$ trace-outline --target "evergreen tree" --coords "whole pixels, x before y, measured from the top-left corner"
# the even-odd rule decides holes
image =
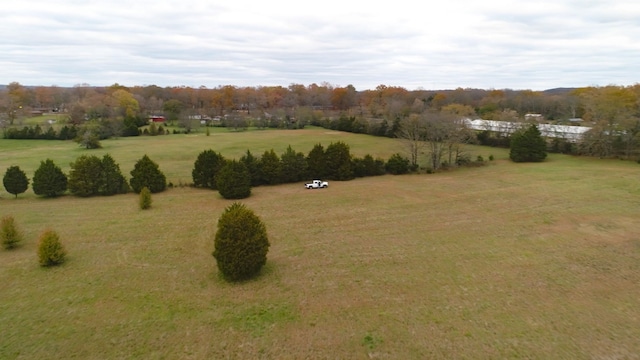
[[[285,152],[281,156],[281,162],[282,166],[281,170],[283,183],[288,183],[301,181],[305,179],[307,175],[307,171],[308,165],[306,160],[304,154],[300,152],[296,153],[289,144]]]
[[[251,180],[249,172],[245,164],[235,160],[230,161],[226,161],[216,177],[217,185],[220,195],[227,199],[242,199],[250,196],[251,192]]]
[[[21,231],[18,228],[15,222],[15,219],[11,216],[8,215],[1,218],[0,221],[0,241],[5,249],[12,249],[16,247],[19,242],[23,240],[23,236]]]
[[[60,140],[70,140],[76,138],[78,131],[77,127],[74,124],[70,127],[66,125],[59,131],[58,138]]]
[[[58,235],[55,231],[47,230],[40,236],[38,246],[38,252],[39,262],[41,266],[46,267],[61,264],[64,262],[67,254],[65,249],[61,243]]]
[[[71,163],[71,169],[68,180],[68,187],[71,193],[75,195],[84,197],[100,195],[111,195],[128,192],[128,185],[126,180],[122,174],[118,165],[109,154],[104,154],[102,161],[96,156],[90,156],[84,155],[77,158],[75,162]]]
[[[92,156],[82,155],[69,165],[71,168],[68,179],[68,188],[71,193],[77,196],[86,197],[98,195],[103,184],[102,169],[102,161],[96,156]]]
[[[260,177],[262,183],[271,185],[281,183],[281,164],[280,159],[273,149],[269,151],[265,151],[261,158],[260,163]]]
[[[309,153],[307,157],[308,170],[308,174],[311,178],[316,179],[322,179],[327,177],[327,171],[326,156],[324,148],[321,144],[316,144],[313,148]]]
[[[194,186],[207,188],[216,189],[216,175],[225,162],[225,160],[222,155],[210,149],[200,153],[194,164],[194,167],[192,171],[192,177]]]
[[[384,137],[388,135],[389,128],[387,119],[384,119],[383,121],[377,129],[375,133],[376,136],[379,136]]]
[[[126,179],[121,172],[119,165],[115,161],[109,154],[105,154],[102,159],[101,164],[101,180],[100,195],[107,196],[126,193],[130,190]]]
[[[152,199],[150,190],[146,187],[143,187],[140,192],[139,197],[139,206],[141,210],[145,210],[150,208],[152,203]]]
[[[50,158],[42,162],[36,171],[33,178],[33,190],[36,195],[40,195],[48,197],[54,197],[63,194],[67,189],[67,176],[62,171]]]
[[[3,184],[6,190],[17,198],[18,194],[24,193],[28,188],[29,180],[24,172],[17,166],[10,166],[7,170],[3,178]]]
[[[138,136],[139,134],[139,130],[135,118],[127,117],[125,117],[123,121],[123,125],[122,134],[123,137]]]
[[[343,142],[338,142],[336,143],[331,143],[327,148],[325,153],[327,170],[329,179],[342,181],[346,180],[350,180],[354,178],[353,167],[349,146]]]
[[[146,155],[144,155],[141,159],[137,161],[131,173],[130,185],[133,191],[139,194],[143,187],[147,187],[152,193],[162,192],[166,189],[167,184],[165,175],[160,171],[159,166]]]
[[[248,170],[251,180],[251,186],[257,186],[262,185],[260,175],[260,163],[258,159],[248,150],[247,150],[246,154],[240,158],[240,162],[244,163]]]
[[[370,154],[366,154],[364,158],[354,158],[353,163],[354,175],[357,177],[361,177],[381,175],[386,173],[384,160],[380,159],[374,159]]]
[[[546,146],[546,142],[535,124],[532,124],[529,128],[524,131],[515,133],[511,136],[510,149],[510,159],[515,162],[543,162],[547,155]]]
[[[385,166],[385,168],[388,173],[396,175],[405,174],[409,172],[410,160],[397,153],[390,157]]]
[[[224,278],[231,281],[236,281],[249,278],[257,274],[266,262],[266,255],[270,246],[265,225],[255,213],[244,205],[239,203],[234,203],[223,212],[218,221],[214,244],[215,248],[212,254],[216,260],[217,266]]]
[[[46,132],[43,136],[44,139],[49,140],[55,140],[57,137],[57,135],[53,127],[49,127]]]

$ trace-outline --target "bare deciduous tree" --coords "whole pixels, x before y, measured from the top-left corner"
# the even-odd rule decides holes
[[[463,118],[455,115],[439,112],[435,112],[427,111],[420,115],[412,115],[401,121],[399,130],[396,135],[403,143],[409,155],[412,167],[417,168],[419,161],[419,156],[425,148],[428,155],[428,167],[435,171],[440,169],[445,159],[448,159],[447,164],[452,165],[457,164],[460,157],[464,155],[462,144],[470,142],[473,138],[473,134],[467,126]]]
[[[425,129],[424,126],[424,119],[420,116],[413,114],[400,122],[400,127],[396,135],[403,143],[409,155],[412,167],[417,168],[418,164],[418,157],[421,151],[425,147],[424,136]]]

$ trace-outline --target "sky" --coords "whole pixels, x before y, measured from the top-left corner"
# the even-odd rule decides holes
[[[554,0],[550,1],[466,0],[430,1],[394,0],[381,1],[327,0],[316,2],[293,0],[254,1],[250,0],[56,0],[21,0],[3,3],[0,13],[0,85],[14,82],[35,86],[111,85],[116,83],[127,86],[157,85],[163,87],[183,86],[212,88],[223,85],[248,86],[306,85],[328,83],[334,86],[352,85],[358,90],[373,89],[380,84],[415,89],[437,90],[461,88],[536,90],[565,87],[632,85],[640,82],[640,0]]]

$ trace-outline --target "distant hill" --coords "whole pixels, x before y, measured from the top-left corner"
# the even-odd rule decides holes
[[[557,88],[548,89],[541,92],[551,95],[564,95],[572,91],[578,89],[574,87],[561,87]],[[444,93],[453,92],[453,89],[446,89],[442,90],[424,90],[431,93],[438,93],[440,92]],[[481,92],[486,91],[490,91],[486,89],[466,88],[465,91],[479,91]],[[6,89],[8,85],[4,84],[0,84],[0,91]],[[26,88],[36,88],[39,86],[22,85]],[[62,86],[61,88],[73,88],[71,87],[66,87]],[[519,91],[517,90],[510,90],[513,91]],[[101,86],[96,86],[99,87]]]
[[[543,92],[550,95],[564,95],[568,93],[577,89],[578,88],[555,88],[551,89],[545,90]]]

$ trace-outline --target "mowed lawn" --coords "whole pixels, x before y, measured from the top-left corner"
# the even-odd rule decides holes
[[[546,163],[512,164],[503,150],[476,147],[473,154],[496,154],[497,160],[486,166],[428,175],[385,176],[330,183],[328,190],[304,190],[301,183],[255,188],[251,197],[243,201],[265,221],[271,242],[267,264],[259,278],[235,285],[220,280],[212,254],[217,217],[230,203],[215,192],[184,187],[153,195],[152,210],[139,211],[135,194],[83,199],[70,196],[47,200],[25,193],[16,200],[4,192],[0,198],[0,215],[13,214],[27,238],[17,250],[0,252],[0,359],[118,358],[171,359],[428,359],[534,358],[539,359],[637,359],[640,353],[640,193],[640,165],[629,162],[552,155]],[[214,136],[123,139],[105,142],[105,148],[121,165],[126,176],[143,149],[170,173],[170,181],[187,181],[196,156]],[[395,141],[313,129],[302,132],[249,132],[238,135],[237,150],[220,146],[229,157],[239,156],[248,148],[263,151],[281,142],[280,153],[289,145],[306,153],[316,143],[339,139],[350,144],[354,153],[386,157],[400,149]],[[70,255],[62,267],[41,269],[36,258],[37,235],[46,228],[57,230]],[[72,159],[84,150],[56,150],[53,142],[42,142],[53,149],[42,152]],[[39,150],[22,141],[25,161],[37,159]],[[5,168],[6,143],[0,139],[0,161]]]

